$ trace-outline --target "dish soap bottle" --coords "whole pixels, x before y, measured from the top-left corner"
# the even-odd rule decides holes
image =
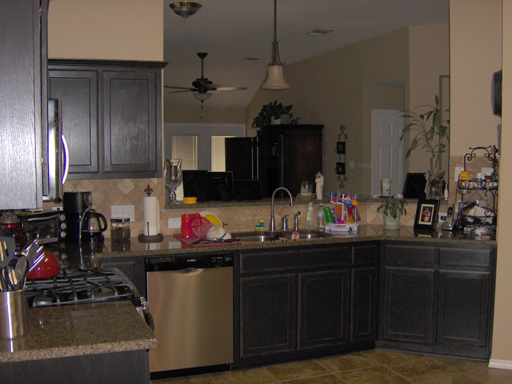
[[[257,231],[261,232],[265,231],[265,224],[263,219],[260,219],[259,223],[255,226],[255,231]]]
[[[320,231],[325,231],[325,215],[324,208],[322,203],[320,203],[319,206],[317,213],[317,230]]]
[[[309,206],[307,211],[306,220],[306,229],[310,230],[314,229],[315,224],[314,223],[314,212],[312,204],[312,202],[309,202]]]

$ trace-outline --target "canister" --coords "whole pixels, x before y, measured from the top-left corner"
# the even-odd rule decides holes
[[[23,290],[0,292],[0,338],[8,339],[12,339],[23,336],[28,332],[27,317],[27,310],[28,306],[26,290],[24,288]]]
[[[111,219],[111,240],[129,240],[131,235],[130,232],[130,219],[127,217],[116,217]]]

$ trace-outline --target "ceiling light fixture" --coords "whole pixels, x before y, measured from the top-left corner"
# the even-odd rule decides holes
[[[289,88],[289,85],[285,81],[283,75],[283,64],[280,60],[278,48],[277,33],[277,0],[274,0],[274,32],[272,44],[272,53],[271,62],[268,67],[268,71],[267,80],[262,86],[263,89],[274,90],[284,90]]]
[[[197,92],[192,94],[195,99],[198,100],[203,101],[208,100],[211,96],[213,94],[209,93],[203,93]]]
[[[170,4],[169,5],[169,6],[177,15],[182,16],[185,20],[190,16],[196,13],[196,12],[203,6],[199,3],[188,1],[182,1],[178,2],[174,2]]]

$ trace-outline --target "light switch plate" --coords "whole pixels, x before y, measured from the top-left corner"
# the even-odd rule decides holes
[[[354,170],[355,168],[355,164],[354,160],[350,160],[349,163],[349,169]]]
[[[112,205],[111,208],[111,217],[129,217],[131,222],[135,221],[134,209],[134,205]]]
[[[181,228],[181,218],[168,218],[168,229],[176,229]]]

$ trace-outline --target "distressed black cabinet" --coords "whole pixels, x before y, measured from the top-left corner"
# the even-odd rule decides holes
[[[441,246],[430,243],[417,243],[409,244],[385,242],[382,247],[381,262],[381,273],[382,279],[380,297],[383,304],[380,314],[380,330],[377,345],[382,347],[421,352],[445,354],[456,356],[489,359],[490,352],[495,266],[495,248],[488,245],[468,245],[446,244]]]
[[[145,178],[162,176],[162,105],[161,82],[162,70],[166,63],[158,62],[108,61],[74,60],[56,60],[49,60],[49,97],[62,99],[63,130],[68,142],[70,153],[69,179],[118,178]]]
[[[277,250],[243,250],[235,267],[235,360],[233,367],[237,368],[290,360],[373,348],[376,335],[377,264],[378,245],[374,243],[363,246],[354,245],[318,246],[311,248],[281,248]]]
[[[129,278],[134,284],[137,289],[140,296],[147,298],[146,289],[146,280],[145,271],[144,258],[138,257],[111,257],[105,256],[100,259],[102,268],[117,268]]]
[[[3,161],[0,183],[2,190],[0,197],[0,206],[4,209],[34,208],[42,206],[42,162],[44,150],[42,137],[45,130],[47,100],[46,96],[47,20],[48,0],[0,1],[0,77],[0,149]]]

